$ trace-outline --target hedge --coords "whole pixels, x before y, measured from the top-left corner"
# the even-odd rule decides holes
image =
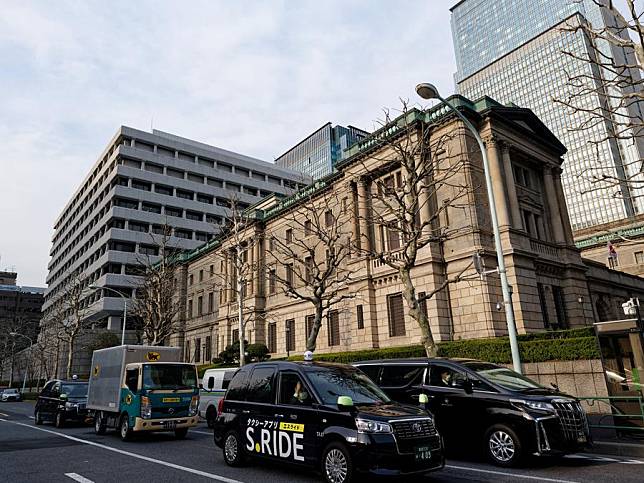
[[[600,354],[592,328],[583,328],[564,331],[556,331],[525,335],[519,336],[519,348],[522,362],[526,363],[562,360],[579,360],[600,359]],[[512,363],[509,339],[506,337],[486,339],[476,339],[442,342],[438,344],[438,357],[469,358],[504,364]],[[422,345],[409,346],[336,353],[317,354],[314,360],[323,361],[345,363],[374,359],[387,359],[425,357],[425,351]],[[302,360],[302,355],[289,357],[289,360]]]

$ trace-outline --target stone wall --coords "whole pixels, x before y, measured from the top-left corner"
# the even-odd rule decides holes
[[[583,360],[581,361],[557,361],[534,363],[526,363],[522,365],[524,375],[547,387],[551,387],[551,383],[556,384],[562,392],[578,397],[608,397],[608,392],[603,371],[601,360]],[[596,413],[601,412],[601,405],[583,402],[584,409],[589,413]]]

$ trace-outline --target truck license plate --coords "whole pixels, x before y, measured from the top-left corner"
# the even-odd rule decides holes
[[[415,447],[415,460],[418,461],[427,461],[431,459],[431,451],[430,447],[426,446]]]
[[[172,430],[176,429],[177,422],[175,421],[163,421],[163,428],[168,430]]]

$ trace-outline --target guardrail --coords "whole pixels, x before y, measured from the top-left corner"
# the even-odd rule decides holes
[[[637,436],[644,436],[644,396],[607,396],[605,397],[579,397],[578,399],[590,407],[597,405],[600,411],[589,412],[589,427],[592,429],[603,429],[616,430],[620,432],[629,432],[642,433]]]

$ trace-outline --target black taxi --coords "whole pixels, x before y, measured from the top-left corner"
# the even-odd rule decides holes
[[[247,457],[266,458],[319,469],[327,482],[344,483],[357,480],[356,473],[368,473],[382,475],[421,474],[444,467],[443,444],[430,413],[418,406],[395,403],[361,371],[349,365],[315,362],[295,362],[277,361],[250,364],[238,370],[231,381],[225,397],[220,401],[214,428],[214,443],[222,448],[225,462],[232,466],[241,465]]]

